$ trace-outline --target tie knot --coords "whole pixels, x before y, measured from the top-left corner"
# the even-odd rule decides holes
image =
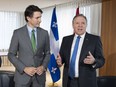
[[[82,37],[80,36],[76,37],[79,39]]]
[[[33,28],[32,32],[34,33],[35,31]]]

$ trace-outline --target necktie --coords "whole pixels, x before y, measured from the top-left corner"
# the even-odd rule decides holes
[[[70,62],[69,75],[72,79],[74,78],[75,74],[75,64],[77,52],[80,39],[80,37],[79,35],[76,39],[76,40],[73,52],[72,57]]]
[[[36,43],[35,34],[35,30],[32,30],[31,35],[31,40],[32,46],[34,53],[36,50]]]

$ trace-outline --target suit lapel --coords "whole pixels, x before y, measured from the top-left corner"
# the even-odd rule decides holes
[[[86,33],[82,47],[81,54],[80,53],[80,57],[81,59],[84,54],[87,47],[89,43],[89,37],[88,33]]]
[[[69,39],[69,43],[68,41],[69,47],[68,45],[69,49],[67,50],[68,52],[68,54],[67,54],[69,58],[68,59],[69,63],[70,61],[71,49],[73,40],[74,38],[74,33]]]
[[[32,47],[30,38],[27,27],[25,25],[24,28],[24,33],[23,31],[24,35],[23,33],[24,36],[25,44],[28,45],[29,49],[33,52],[33,48]]]
[[[37,28],[37,51],[39,48],[41,39],[42,39],[41,29],[39,28]]]

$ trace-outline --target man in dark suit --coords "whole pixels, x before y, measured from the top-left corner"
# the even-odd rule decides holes
[[[14,31],[11,42],[9,50],[8,57],[11,63],[15,66],[16,70],[14,77],[15,85],[15,87],[30,87],[30,85],[32,85],[31,87],[45,87],[46,75],[45,71],[46,71],[50,57],[50,49],[49,40],[49,36],[47,31],[39,27],[40,25],[42,13],[42,10],[38,7],[34,5],[31,5],[27,7],[25,11],[25,19],[27,23],[26,25]]]
[[[97,36],[90,34],[86,32],[87,21],[86,17],[82,14],[79,14],[73,18],[72,24],[74,29],[74,34],[69,36],[64,37],[62,42],[59,54],[57,58],[57,63],[59,66],[63,66],[61,65],[64,64],[63,77],[63,87],[97,87],[96,73],[96,69],[101,67],[103,66],[105,61],[104,58],[102,48],[102,44],[99,36]],[[77,45],[76,43],[76,47],[78,44],[78,50],[74,53],[75,46],[77,36],[78,38],[79,36],[78,43]],[[76,54],[75,59],[74,61],[74,54]],[[74,72],[73,74],[72,76],[72,72]],[[73,59],[73,62],[72,61]]]

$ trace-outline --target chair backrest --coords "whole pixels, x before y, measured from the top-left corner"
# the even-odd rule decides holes
[[[14,72],[10,71],[0,71],[0,87],[14,87],[14,79],[13,81],[14,77]]]
[[[99,76],[98,78],[97,76],[98,87],[116,87],[116,76]]]
[[[0,55],[0,68],[2,64],[2,60]]]

